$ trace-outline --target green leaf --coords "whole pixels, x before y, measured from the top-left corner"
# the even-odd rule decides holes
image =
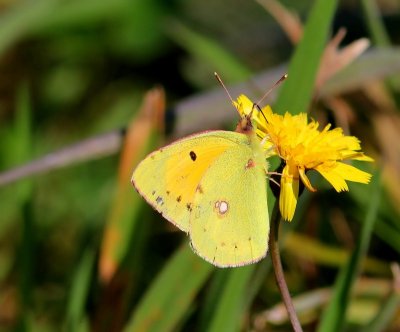
[[[380,310],[374,319],[365,327],[363,329],[364,332],[379,332],[385,330],[393,319],[398,311],[400,304],[400,292],[395,289],[389,295],[385,301],[382,305]]]
[[[381,189],[380,174],[376,173],[373,178],[373,182],[369,190],[372,194],[367,205],[368,207],[362,227],[360,236],[355,249],[347,265],[340,271],[335,283],[333,296],[327,308],[324,313],[317,331],[325,332],[334,331],[341,331],[344,325],[348,305],[350,300],[350,296],[353,285],[359,273],[362,260],[366,255],[372,233],[379,209],[381,194]]]
[[[319,92],[321,97],[327,97],[360,89],[363,83],[371,82],[386,78],[392,78],[400,73],[400,63],[398,60],[400,56],[400,50],[397,46],[390,48],[371,48],[368,52],[364,54],[342,70],[337,73],[324,84]]]
[[[28,329],[31,324],[29,317],[29,311],[32,306],[34,281],[34,270],[36,233],[33,210],[32,199],[32,183],[28,180],[19,182],[15,187],[16,193],[16,204],[20,206],[20,211],[22,222],[18,262],[19,293],[21,304],[21,313],[18,323]],[[13,131],[14,137],[12,144],[13,149],[8,156],[12,159],[12,163],[19,164],[29,159],[31,148],[31,107],[29,91],[27,84],[22,84],[17,92],[16,114]]]
[[[373,40],[376,45],[387,47],[391,45],[390,40],[385,28],[379,8],[375,0],[361,0],[361,5],[363,10],[367,25],[369,29],[372,36]]]
[[[17,98],[17,109],[13,131],[13,139],[10,143],[12,146],[12,151],[10,151],[11,163],[17,165],[30,160],[32,148],[31,143],[32,139],[31,126],[31,108],[29,92],[27,84],[22,84],[18,91]],[[18,198],[23,205],[28,200],[31,195],[32,187],[31,181],[20,181],[16,187]]]
[[[0,15],[0,54],[2,54],[17,41],[29,35],[40,33],[46,31],[53,32],[57,29],[66,29],[74,27],[78,25],[86,25],[101,22],[107,18],[109,19],[122,13],[128,8],[129,1],[124,0],[102,1],[100,2],[95,0],[85,1],[72,1],[66,2],[51,0],[41,0],[33,2],[27,1],[23,1],[19,2],[12,8]]]
[[[285,249],[296,257],[302,258],[321,265],[334,266],[341,266],[346,264],[351,252],[343,248],[328,245],[317,240],[301,234],[292,231],[285,240]],[[382,260],[380,260],[366,256],[363,260],[363,268],[367,273],[385,276],[390,275],[390,271],[389,264]]]
[[[219,299],[224,288],[230,275],[230,269],[217,269],[213,274],[211,279],[207,287],[206,295],[202,303],[200,315],[198,321],[198,325],[199,331],[206,331],[219,303]]]
[[[179,249],[152,283],[150,287],[134,311],[130,320],[123,331],[172,331],[180,324],[190,311],[193,304],[194,298],[209,276],[213,269],[212,265],[204,261],[195,255],[187,245]]]
[[[69,296],[66,313],[66,326],[68,331],[75,331],[86,330],[84,329],[86,319],[85,314],[85,306],[90,288],[90,283],[95,261],[95,253],[90,247],[84,254],[76,270]]]
[[[175,20],[169,20],[167,26],[167,32],[171,38],[190,53],[204,62],[210,65],[214,68],[213,71],[217,71],[223,73],[224,80],[231,82],[247,79],[251,77],[251,71],[246,68],[240,61],[228,52],[216,41],[201,35]]]
[[[337,0],[317,0],[311,12],[305,28],[303,37],[294,54],[289,66],[288,73],[289,77],[283,85],[274,107],[274,111],[281,114],[288,112],[295,114],[307,111],[313,95],[316,76],[319,68],[319,63],[325,47],[331,23],[337,4]]]
[[[221,296],[215,309],[215,311],[207,331],[213,331],[217,332],[222,331],[237,331],[241,330],[242,321],[244,313],[243,310],[246,304],[247,288],[248,290],[250,279],[255,271],[256,265],[254,264],[248,266],[237,268],[230,270],[226,283],[222,291]]]

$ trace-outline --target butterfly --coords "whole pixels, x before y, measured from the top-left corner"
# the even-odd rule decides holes
[[[134,170],[131,181],[138,192],[154,209],[161,213],[164,218],[189,235],[191,246],[195,253],[217,267],[235,267],[254,263],[265,257],[268,249],[269,221],[267,198],[266,175],[268,171],[268,164],[260,141],[256,135],[250,112],[242,115],[235,132],[218,130],[202,132],[185,137],[149,154]]]

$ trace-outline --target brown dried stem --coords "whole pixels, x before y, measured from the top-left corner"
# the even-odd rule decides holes
[[[270,253],[274,270],[276,281],[280,291],[284,303],[288,312],[289,317],[294,331],[297,332],[301,332],[302,328],[299,321],[286,283],[282,266],[280,255],[278,240],[279,227],[281,219],[282,219],[279,212],[279,206],[278,199],[275,204],[271,219],[271,226],[269,243]]]

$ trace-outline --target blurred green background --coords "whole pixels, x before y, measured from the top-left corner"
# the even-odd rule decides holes
[[[356,164],[374,175],[370,185],[351,184],[349,193],[336,194],[317,174],[311,180],[320,188],[316,194],[303,193],[293,222],[282,225],[282,257],[288,284],[305,331],[400,331],[400,245],[400,48],[400,5],[397,0],[313,1],[257,1],[107,0],[1,0],[0,5],[0,331],[289,331],[290,327],[274,278],[268,257],[258,264],[236,269],[217,269],[191,253],[187,237],[164,220],[140,199],[129,182],[134,165],[149,152],[174,137],[209,128],[235,128],[235,115],[229,101],[212,74],[217,70],[236,98],[236,92],[248,94],[256,100],[285,72],[289,70],[289,80],[266,101],[279,112],[308,112],[323,125],[329,122],[360,138],[365,152],[377,161],[372,165]],[[326,44],[342,26],[348,30],[340,47],[351,45],[361,38],[369,38],[371,46],[365,53],[330,51],[331,61],[320,66]],[[164,87],[167,103],[164,124],[142,121],[143,109],[156,108],[163,120],[162,90],[155,90],[149,106],[141,106],[147,92],[155,86]],[[36,159],[37,173],[15,168]],[[73,145],[75,154],[62,149]],[[84,144],[93,137],[96,144]]]

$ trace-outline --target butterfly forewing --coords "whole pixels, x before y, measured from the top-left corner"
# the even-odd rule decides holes
[[[193,202],[195,193],[202,178],[208,169],[213,167],[215,160],[219,158],[224,152],[242,144],[247,138],[246,136],[235,132],[219,131],[209,131],[181,139],[150,154],[138,165],[133,174],[132,178],[132,182],[137,190],[146,200],[151,205],[167,219],[185,232],[189,232],[189,222],[193,207]],[[221,169],[222,173],[227,169]]]

